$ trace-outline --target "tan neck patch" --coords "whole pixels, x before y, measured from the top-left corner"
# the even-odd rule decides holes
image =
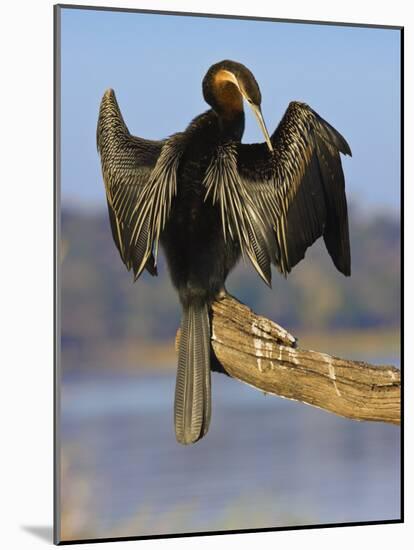
[[[232,72],[228,71],[225,69],[220,69],[216,74],[214,77],[215,84],[219,84],[228,81],[226,82],[231,82],[237,86],[238,88],[238,83],[236,78]]]
[[[236,78],[233,73],[224,69],[220,69],[214,76],[213,83],[214,81],[214,90],[217,101],[224,110],[229,111],[243,111],[243,104],[242,95]]]

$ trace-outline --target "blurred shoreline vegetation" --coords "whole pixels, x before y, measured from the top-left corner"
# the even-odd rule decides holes
[[[273,269],[273,289],[266,288],[249,265],[241,261],[227,281],[227,290],[258,313],[276,321],[298,337],[300,346],[345,356],[398,356],[400,335],[400,220],[391,214],[359,212],[350,206],[350,222],[352,262],[352,276],[346,279],[335,270],[321,239],[307,251],[306,257],[285,280]],[[88,210],[72,206],[62,208],[61,218],[62,292],[62,351],[64,368],[93,366],[134,369],[142,367],[166,368],[175,365],[174,339],[180,316],[179,302],[170,282],[162,252],[159,257],[159,277],[152,277],[145,273],[135,285],[120,258],[112,239],[106,210]]]

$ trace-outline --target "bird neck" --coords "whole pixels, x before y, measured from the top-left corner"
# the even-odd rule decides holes
[[[242,135],[244,127],[244,121],[243,100],[242,95],[238,87],[232,79],[230,72],[221,66],[218,70],[215,66],[213,72],[211,68],[203,82],[203,94],[206,101],[212,108],[214,112],[219,118],[221,130]]]
[[[218,116],[221,134],[224,140],[231,140],[240,141],[244,131],[244,126],[245,122],[243,106],[243,98],[237,86],[232,82],[228,80],[228,73],[225,71],[219,71],[213,75],[210,81],[210,103],[213,109]]]
[[[219,123],[220,131],[223,141],[240,141],[243,135],[245,126],[245,116],[243,110],[239,111],[229,111],[218,113],[216,113],[218,118]]]
[[[243,111],[233,114],[233,116],[223,116],[219,114],[213,109],[209,109],[193,119],[186,129],[186,134],[191,136],[190,143],[195,144],[201,140],[205,147],[211,146],[215,148],[218,144],[232,141],[241,141],[244,130],[245,119]]]
[[[239,89],[233,82],[228,80],[227,73],[224,71],[220,71],[212,78],[212,89],[211,91],[215,101],[214,102],[217,108],[221,111],[228,114],[243,111],[243,100]]]

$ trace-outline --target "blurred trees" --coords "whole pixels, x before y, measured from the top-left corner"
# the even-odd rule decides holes
[[[256,311],[275,320],[291,331],[300,328],[325,331],[344,328],[398,327],[400,320],[400,225],[398,220],[388,215],[361,215],[351,209],[350,217],[352,264],[352,277],[346,278],[336,271],[321,239],[307,252],[306,257],[286,279],[273,270],[273,289],[267,288],[249,265],[241,262],[229,278],[227,285],[228,291]],[[179,324],[180,306],[170,281],[162,254],[159,259],[159,276],[154,278],[145,273],[135,285],[131,273],[127,272],[113,243],[106,211],[95,212],[71,208],[62,210],[62,241],[65,254],[62,265],[62,345],[93,348],[105,343],[171,340]]]

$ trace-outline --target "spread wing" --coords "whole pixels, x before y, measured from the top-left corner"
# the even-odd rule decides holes
[[[152,141],[133,136],[129,132],[121,113],[113,90],[107,90],[104,95],[101,102],[97,130],[97,146],[100,154],[112,234],[122,259],[128,270],[133,269],[135,281],[146,267],[151,274],[156,275],[156,260],[159,236],[167,218],[172,198],[176,191],[175,171],[179,156],[176,150],[177,135],[165,141]]]
[[[304,256],[307,248],[321,236],[336,267],[345,275],[350,275],[351,266],[347,208],[344,177],[339,153],[352,155],[349,146],[341,135],[308,106],[302,103],[292,102],[271,138],[274,150],[271,154],[266,144],[243,144],[231,145],[233,167],[228,162],[226,172],[237,181],[239,192],[248,197],[247,208],[242,205],[236,215],[229,214],[225,206],[226,215],[222,217],[226,226],[242,227],[247,224],[251,226],[250,242],[240,241],[250,258],[249,248],[257,251],[254,258],[260,258],[260,270],[253,264],[266,282],[270,284],[270,264],[274,263],[285,276]],[[220,187],[217,179],[207,183],[218,193]],[[217,198],[223,207],[223,192]]]

